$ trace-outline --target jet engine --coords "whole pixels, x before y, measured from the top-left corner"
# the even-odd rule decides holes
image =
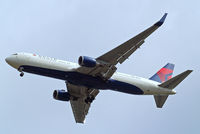
[[[64,90],[54,90],[53,94],[53,98],[57,100],[64,101],[69,101],[70,99],[70,94]]]
[[[96,66],[97,65],[97,61],[93,58],[85,56],[80,56],[78,60],[79,65],[82,66],[87,67],[91,67],[91,68]]]

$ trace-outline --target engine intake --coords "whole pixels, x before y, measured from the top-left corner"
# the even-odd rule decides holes
[[[82,66],[87,67],[91,67],[91,68],[96,66],[97,65],[97,61],[94,59],[90,57],[84,56],[80,56],[78,60],[79,65]]]
[[[57,100],[64,101],[69,101],[70,99],[70,94],[64,90],[54,90],[53,94],[53,98]]]

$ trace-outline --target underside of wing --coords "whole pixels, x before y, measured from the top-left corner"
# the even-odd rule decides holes
[[[95,98],[99,92],[99,90],[93,89],[87,89],[89,88],[73,85],[68,83],[67,86],[68,91],[71,96],[72,96],[70,100],[71,105],[74,116],[76,123],[84,123],[86,115],[88,114],[89,109],[92,102]]]
[[[76,123],[84,123],[85,119],[86,114],[87,115],[90,105],[91,104],[87,104],[85,103],[83,98],[81,99],[79,99],[75,101],[71,100],[70,101],[72,109]]]

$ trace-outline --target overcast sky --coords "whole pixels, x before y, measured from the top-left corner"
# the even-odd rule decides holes
[[[200,11],[199,7],[200,3],[198,0],[185,1],[181,0],[170,0],[166,1],[156,0],[102,0],[100,1],[88,0],[6,0],[0,0],[0,51],[1,55],[0,60],[1,73],[0,112],[0,133],[5,134],[63,134],[92,133],[96,134],[111,133],[119,134],[124,133],[129,134],[138,133],[143,134],[160,133],[164,134],[175,133],[180,133],[184,134],[193,133],[199,133],[200,115],[200,96],[199,82],[200,74],[200,43],[199,39],[200,33]],[[166,11],[168,14],[165,24],[149,37],[140,49],[135,52],[126,62],[118,66],[118,71],[147,78],[151,77],[154,73],[168,62],[175,63],[174,76],[188,69],[192,69],[195,71],[188,77],[176,88],[177,94],[173,96],[170,96],[162,109],[157,109],[152,96],[139,96],[126,94],[110,91],[101,91],[92,105],[84,125],[75,123],[72,111],[69,103],[57,101],[52,98],[53,89],[66,89],[64,81],[54,79],[25,73],[25,77],[21,78],[18,71],[6,64],[5,58],[10,55],[17,52],[29,52],[44,55],[74,62],[78,62],[78,57],[82,55],[90,56],[95,58],[126,41],[136,35],[150,26],[160,19]]]

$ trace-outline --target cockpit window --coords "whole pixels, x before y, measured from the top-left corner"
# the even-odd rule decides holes
[[[17,53],[16,53],[12,55],[17,55]]]

